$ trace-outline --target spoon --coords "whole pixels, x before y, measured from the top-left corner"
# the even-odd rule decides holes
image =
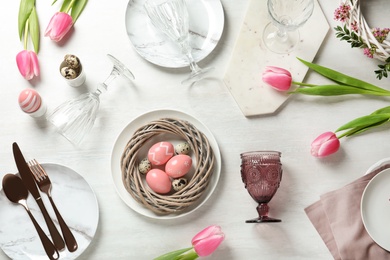
[[[6,174],[3,178],[2,183],[3,189],[8,199],[12,202],[20,204],[25,208],[36,229],[41,240],[43,246],[46,253],[49,258],[54,260],[59,258],[59,254],[55,247],[43,231],[31,213],[28,207],[27,203],[28,191],[21,179],[17,176],[13,174]]]

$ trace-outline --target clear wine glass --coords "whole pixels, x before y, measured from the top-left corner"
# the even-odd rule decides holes
[[[258,203],[257,210],[259,217],[246,221],[246,223],[276,222],[281,222],[281,220],[269,217],[268,215],[269,209],[268,202],[272,199],[279,187],[282,177],[282,165],[280,161],[281,153],[276,151],[256,151],[252,152],[241,153],[241,174],[242,180],[245,185],[245,187],[252,198]]]
[[[187,57],[191,71],[190,75],[186,80],[182,81],[182,84],[193,83],[201,79],[214,68],[200,68],[197,64],[192,55],[192,49],[189,43],[189,16],[185,0],[147,0],[144,5],[144,7],[154,27],[164,33],[169,39],[178,44],[182,53]]]
[[[314,7],[314,0],[268,0],[267,4],[268,12],[272,20],[265,28],[263,34],[263,40],[267,48],[273,52],[281,54],[290,53],[298,43],[300,38],[298,28],[305,24],[312,14]]]
[[[52,123],[63,136],[76,145],[79,145],[85,136],[92,128],[96,118],[100,102],[99,95],[107,90],[108,86],[116,77],[121,75],[128,79],[134,79],[133,74],[121,62],[108,53],[108,58],[112,61],[113,67],[110,74],[103,83],[100,83],[95,91],[86,93],[65,102],[58,106],[47,118],[48,121]]]

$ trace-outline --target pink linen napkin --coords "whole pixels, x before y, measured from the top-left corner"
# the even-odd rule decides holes
[[[390,259],[390,253],[375,243],[366,231],[361,218],[360,207],[362,194],[369,181],[377,174],[385,169],[390,168],[390,164],[385,164],[351,183],[337,190],[329,192],[320,196],[320,200],[305,208],[305,212],[328,248],[335,260],[363,260]]]

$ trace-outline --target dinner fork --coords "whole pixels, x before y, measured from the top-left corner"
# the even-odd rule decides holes
[[[73,252],[77,250],[78,246],[77,242],[75,238],[59,212],[52,198],[51,193],[52,184],[46,172],[42,166],[34,159],[30,161],[29,160],[28,165],[32,172],[35,180],[39,188],[42,192],[47,194],[48,197],[53,208],[57,218],[67,247],[70,252]]]

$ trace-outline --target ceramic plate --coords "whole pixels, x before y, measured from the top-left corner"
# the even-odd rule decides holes
[[[146,0],[129,0],[127,7],[125,20],[128,37],[138,53],[144,58],[150,62],[163,67],[174,68],[187,67],[189,63],[185,56],[181,53],[177,45],[166,37],[163,33],[157,31],[151,23],[149,18],[143,6]],[[192,53],[196,62],[200,61],[210,54],[218,43],[222,34],[224,25],[224,13],[220,0],[186,0],[189,13],[189,18],[190,44],[193,49]]]
[[[390,213],[390,169],[386,169],[377,174],[367,185],[363,193],[361,203],[361,214],[364,226],[371,237],[378,245],[387,250],[390,251],[390,231],[385,227],[389,227]]]
[[[56,164],[46,163],[42,163],[43,168],[46,170],[52,183],[52,197],[59,211],[75,237],[78,244],[78,249],[72,253],[66,250],[60,252],[60,259],[77,259],[88,246],[91,242],[95,234],[98,225],[99,213],[97,201],[94,192],[82,176],[71,169],[67,167]],[[21,205],[10,202],[5,195],[3,189],[0,192],[0,245],[3,251],[12,259],[48,259],[37,233],[26,211]],[[37,221],[46,234],[49,234],[46,224],[39,208],[31,194],[29,194],[27,201],[29,207]],[[54,221],[56,223],[56,217],[46,194],[41,193],[45,205],[50,215]],[[60,227],[56,224],[56,226],[61,233]]]
[[[158,219],[171,219],[187,215],[194,211],[206,202],[213,192],[219,180],[221,168],[221,158],[218,144],[209,129],[196,119],[189,115],[175,110],[157,110],[155,111],[151,111],[136,118],[127,125],[118,136],[113,148],[111,160],[112,178],[117,191],[122,200],[131,208],[137,212],[145,216]],[[151,121],[159,119],[164,117],[175,118],[188,121],[192,124],[207,137],[215,155],[216,161],[213,174],[210,180],[209,185],[203,195],[191,206],[177,214],[162,215],[158,215],[137,202],[133,198],[128,192],[124,186],[122,180],[122,174],[120,165],[123,152],[128,142],[136,130]],[[161,141],[168,141],[174,144],[183,141],[176,137],[169,137],[169,139],[160,140],[158,136],[156,136],[149,140],[151,144]]]

